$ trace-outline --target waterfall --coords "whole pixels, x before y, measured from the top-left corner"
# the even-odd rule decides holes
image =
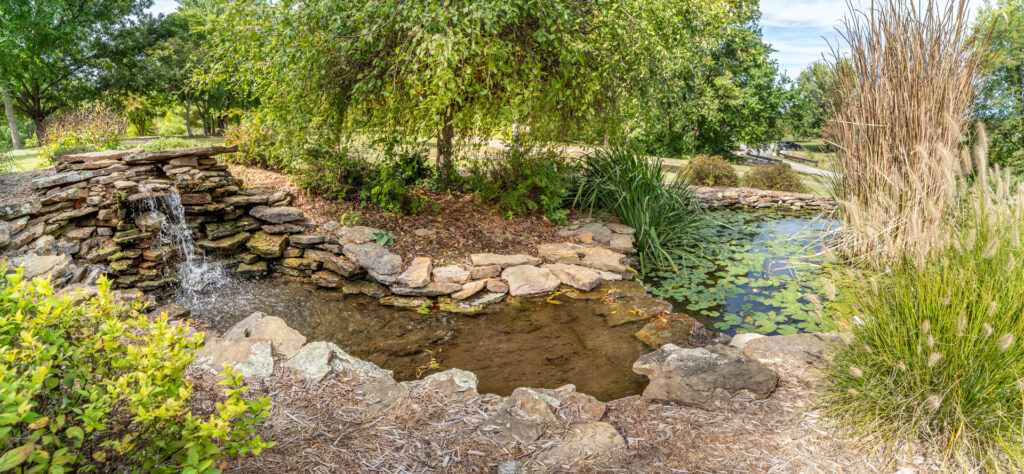
[[[183,259],[178,266],[177,275],[180,280],[179,285],[184,296],[195,294],[211,287],[221,286],[229,281],[231,275],[224,267],[213,261],[209,260],[202,249],[196,247],[191,230],[188,225],[185,216],[185,209],[182,204],[179,193],[170,192],[153,194],[148,188],[141,191],[151,196],[140,201],[139,207],[140,215],[154,211],[164,218],[156,237],[162,244],[176,249]]]

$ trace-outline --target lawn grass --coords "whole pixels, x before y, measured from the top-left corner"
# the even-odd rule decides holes
[[[18,150],[14,150],[10,152],[13,159],[13,171],[27,171],[36,169],[44,165],[39,161],[40,149],[39,147],[34,147]]]

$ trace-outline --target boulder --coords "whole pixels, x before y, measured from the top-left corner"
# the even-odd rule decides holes
[[[229,339],[216,337],[207,341],[197,354],[195,362],[219,374],[223,369],[223,364],[230,364],[245,377],[263,378],[271,375],[274,368],[274,362],[271,342],[264,340],[258,341],[250,339]]]
[[[260,319],[254,326],[248,337],[255,340],[267,340],[271,342],[274,351],[287,357],[291,357],[306,343],[306,337],[297,331],[289,327],[283,319],[275,316],[267,316]]]
[[[562,465],[576,462],[583,458],[603,458],[624,452],[627,448],[624,440],[613,425],[603,422],[593,422],[574,426],[568,436],[550,449],[537,456],[536,461],[541,464],[554,465]]]
[[[427,285],[430,281],[432,261],[430,257],[417,257],[413,259],[408,267],[398,278],[399,284],[409,288],[421,288]]]
[[[530,265],[519,265],[506,268],[502,274],[502,278],[508,282],[509,290],[509,294],[513,296],[529,296],[542,294],[553,292],[561,283],[558,277],[553,274],[549,270]]]
[[[489,253],[480,253],[470,255],[473,266],[479,266],[498,265],[503,269],[508,267],[524,265],[538,265],[542,262],[539,258],[527,255],[518,254],[516,255],[504,255]]]
[[[344,255],[357,265],[366,269],[371,277],[384,284],[391,284],[396,282],[401,271],[402,259],[378,244],[372,243],[366,243],[355,245],[345,245],[343,249]]]
[[[360,267],[347,258],[335,255],[327,251],[314,249],[306,249],[304,253],[305,258],[321,263],[324,268],[344,277],[349,278],[354,276],[360,272]]]
[[[561,263],[545,264],[540,267],[546,269],[557,277],[561,283],[583,291],[590,291],[599,285],[603,281],[598,271],[586,267]]]
[[[253,207],[249,212],[249,214],[261,220],[274,224],[282,224],[302,220],[304,216],[302,211],[298,208],[285,206],[277,207],[261,206]]]
[[[247,248],[253,253],[263,258],[277,258],[281,257],[288,244],[288,235],[275,235],[260,231],[254,234],[246,243]]]
[[[757,361],[741,358],[735,348],[719,345],[689,349],[667,344],[660,349],[642,356],[633,365],[633,372],[649,377],[650,382],[642,394],[642,399],[674,402],[690,406],[708,408],[718,401],[726,401],[742,391],[748,393],[755,399],[767,398],[776,388],[779,378],[775,372]]]
[[[626,256],[620,253],[605,248],[595,247],[593,248],[586,248],[581,251],[584,255],[582,265],[593,269],[615,273],[621,275],[625,275],[632,274],[624,264],[626,261]]]
[[[29,254],[24,256],[15,257],[8,260],[9,265],[7,269],[7,273],[13,273],[16,267],[21,267],[23,270],[23,278],[29,281],[35,277],[48,278],[53,282],[55,286],[60,286],[66,279],[70,277],[70,271],[72,264],[71,258],[66,255],[58,255],[42,256]]]
[[[442,283],[456,283],[460,285],[470,280],[470,272],[465,268],[460,265],[448,265],[434,268],[432,273],[434,281]]]
[[[832,359],[832,352],[842,341],[838,335],[833,333],[803,333],[788,335],[779,335],[749,339],[744,343],[740,343],[744,355],[749,358],[764,363],[778,363],[791,367],[804,369],[821,366]]]
[[[391,378],[391,372],[383,369],[369,362],[358,359],[346,353],[333,343],[322,341],[306,344],[283,365],[298,371],[308,379],[313,380],[318,380],[332,370],[344,375],[351,375],[361,378]]]
[[[254,312],[234,325],[227,331],[223,335],[222,337],[228,339],[240,339],[249,337],[252,333],[259,321],[266,317],[266,314],[261,312]]]
[[[568,243],[551,243],[549,244],[541,244],[537,246],[538,256],[542,259],[550,262],[576,265],[580,263],[579,253],[573,245]]]
[[[601,243],[607,244],[610,240],[613,233],[606,225],[598,222],[592,222],[583,225],[576,230],[576,235],[580,235],[589,233],[594,241]]]
[[[752,340],[765,337],[764,335],[755,333],[745,333],[741,334],[738,334],[732,337],[728,345],[735,347],[739,349],[743,349],[746,344]]]
[[[464,300],[476,294],[485,288],[487,284],[487,280],[478,280],[465,283],[460,290],[451,294],[453,300]]]
[[[356,245],[374,242],[374,233],[382,232],[381,229],[363,226],[343,226],[335,229],[334,234],[335,238],[343,245]]]

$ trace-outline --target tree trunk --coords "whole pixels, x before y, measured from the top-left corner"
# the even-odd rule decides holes
[[[186,124],[187,135],[190,139],[193,137],[190,120],[190,112],[191,100],[186,98],[185,110],[186,120]]]
[[[35,125],[35,132],[37,140],[37,146],[41,146],[47,144],[48,140],[46,128],[45,123],[45,117],[31,117]]]
[[[7,89],[2,92],[6,117],[9,125],[12,139],[13,147],[16,150],[20,150],[23,146],[20,135],[13,105]]]
[[[452,169],[452,162],[454,134],[453,113],[449,112],[445,119],[443,124],[437,135],[437,158],[438,186],[441,191],[447,191],[450,184],[450,180]]]

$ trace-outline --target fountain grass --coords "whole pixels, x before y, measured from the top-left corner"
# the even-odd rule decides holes
[[[853,336],[853,342],[840,348],[826,380],[825,412],[867,442],[889,448],[908,447],[919,441],[941,453],[944,461],[968,470],[1024,470],[1024,342],[1024,280],[1020,276],[1024,253],[1020,235],[1024,234],[1024,186],[1016,185],[1008,172],[983,171],[965,190],[966,196],[954,210],[955,221],[942,245],[934,248],[922,259],[907,253],[884,275],[853,287],[846,325]]]
[[[584,158],[580,185],[574,205],[584,209],[606,211],[620,218],[623,223],[634,228],[641,274],[656,268],[678,268],[674,262],[677,252],[691,242],[691,231],[702,222],[702,212],[693,197],[693,192],[684,175],[679,174],[670,179],[660,159],[650,159],[628,146],[620,146],[595,151]]]

